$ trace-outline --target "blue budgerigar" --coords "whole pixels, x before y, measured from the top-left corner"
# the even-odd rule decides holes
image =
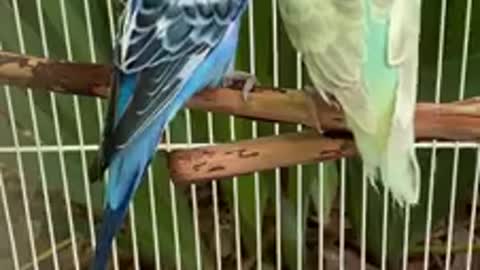
[[[106,268],[113,238],[121,227],[129,204],[151,160],[157,145],[167,124],[190,97],[197,92],[207,87],[215,87],[224,82],[224,78],[230,75],[234,76],[233,68],[241,17],[247,5],[247,0],[128,0],[121,18],[119,31],[114,50],[114,85],[107,118],[103,141],[91,177],[98,177],[108,168],[110,177],[107,188],[103,220],[92,266],[93,270],[102,270]]]
[[[396,201],[401,205],[417,203],[419,199],[420,183],[420,175],[414,148],[414,116],[417,88],[418,51],[420,27],[420,0],[279,0],[280,12],[289,37],[294,46],[302,53],[305,64],[317,92],[330,103],[330,96],[334,96],[345,112],[346,122],[353,132],[357,147],[362,157],[366,173],[373,185],[379,169],[383,185],[390,191]]]

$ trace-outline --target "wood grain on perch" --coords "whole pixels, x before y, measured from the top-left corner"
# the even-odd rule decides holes
[[[169,163],[172,177],[178,181],[203,181],[207,179],[224,177],[277,167],[328,159],[334,159],[353,155],[355,151],[352,141],[348,139],[323,137],[310,132],[295,134],[288,134],[201,148],[175,151],[170,154]],[[108,97],[111,83],[111,67],[107,65],[62,62],[0,51],[0,83],[31,87],[36,91],[53,91],[63,94],[73,94],[89,96]],[[273,89],[259,86],[249,97],[248,102],[244,102],[240,91],[233,89],[210,89],[196,95],[186,104],[190,108],[230,114],[254,119],[304,124],[311,127],[315,126],[306,105],[306,98],[302,91]],[[439,104],[427,103],[418,103],[416,114],[416,134],[418,139],[431,139],[465,141],[477,141],[480,136],[480,99],[474,98],[459,102]],[[326,132],[347,132],[342,112],[323,104],[320,122]],[[246,159],[244,153],[250,153]]]
[[[273,137],[264,137],[235,143],[218,145],[193,149],[185,151],[175,151],[169,155],[169,167],[172,178],[179,182],[204,181],[214,179],[220,179],[234,175],[241,175],[252,171],[246,171],[245,168],[255,168],[253,171],[259,171],[279,167],[288,166],[294,164],[337,159],[341,157],[346,157],[353,156],[356,152],[352,140],[346,139],[336,139],[319,137],[315,132],[306,132],[302,133],[294,133],[281,135]]]

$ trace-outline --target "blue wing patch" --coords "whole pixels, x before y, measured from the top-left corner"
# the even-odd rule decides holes
[[[183,84],[193,71],[220,41],[228,27],[241,13],[246,6],[247,0],[176,0],[130,0],[121,18],[120,29],[114,49],[114,63],[116,72],[114,92],[111,97],[107,122],[96,169],[101,173],[110,163],[118,151],[125,147],[148,127],[155,118],[171,103],[182,88]]]

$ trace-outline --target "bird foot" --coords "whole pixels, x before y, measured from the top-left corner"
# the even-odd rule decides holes
[[[307,104],[308,110],[310,113],[314,122],[314,127],[319,134],[323,134],[323,130],[321,126],[319,106],[318,103],[319,94],[314,88],[309,86],[305,86],[305,91],[307,95]]]
[[[328,105],[335,108],[336,110],[340,110],[341,108],[340,104],[339,103],[336,99],[335,96],[325,91],[324,91],[317,89],[316,89],[312,86],[307,85],[305,88],[306,91],[311,93],[317,96],[317,99],[319,95],[323,100]]]
[[[235,86],[238,81],[242,81],[243,82],[242,93],[244,101],[247,101],[248,97],[249,94],[255,89],[255,85],[256,85],[258,81],[255,75],[242,71],[233,71],[225,76],[223,82],[223,86],[226,87],[230,87]]]

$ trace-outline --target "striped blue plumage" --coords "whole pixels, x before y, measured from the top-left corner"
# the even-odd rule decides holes
[[[114,90],[111,98],[104,136],[93,176],[102,174],[105,169],[109,168],[110,176],[106,194],[104,217],[91,269],[98,270],[106,269],[112,241],[122,224],[130,201],[141,181],[165,127],[177,112],[192,95],[206,87],[214,87],[221,83],[226,73],[231,71],[237,44],[240,18],[246,6],[246,0],[128,0],[122,17],[119,32],[114,52]]]

